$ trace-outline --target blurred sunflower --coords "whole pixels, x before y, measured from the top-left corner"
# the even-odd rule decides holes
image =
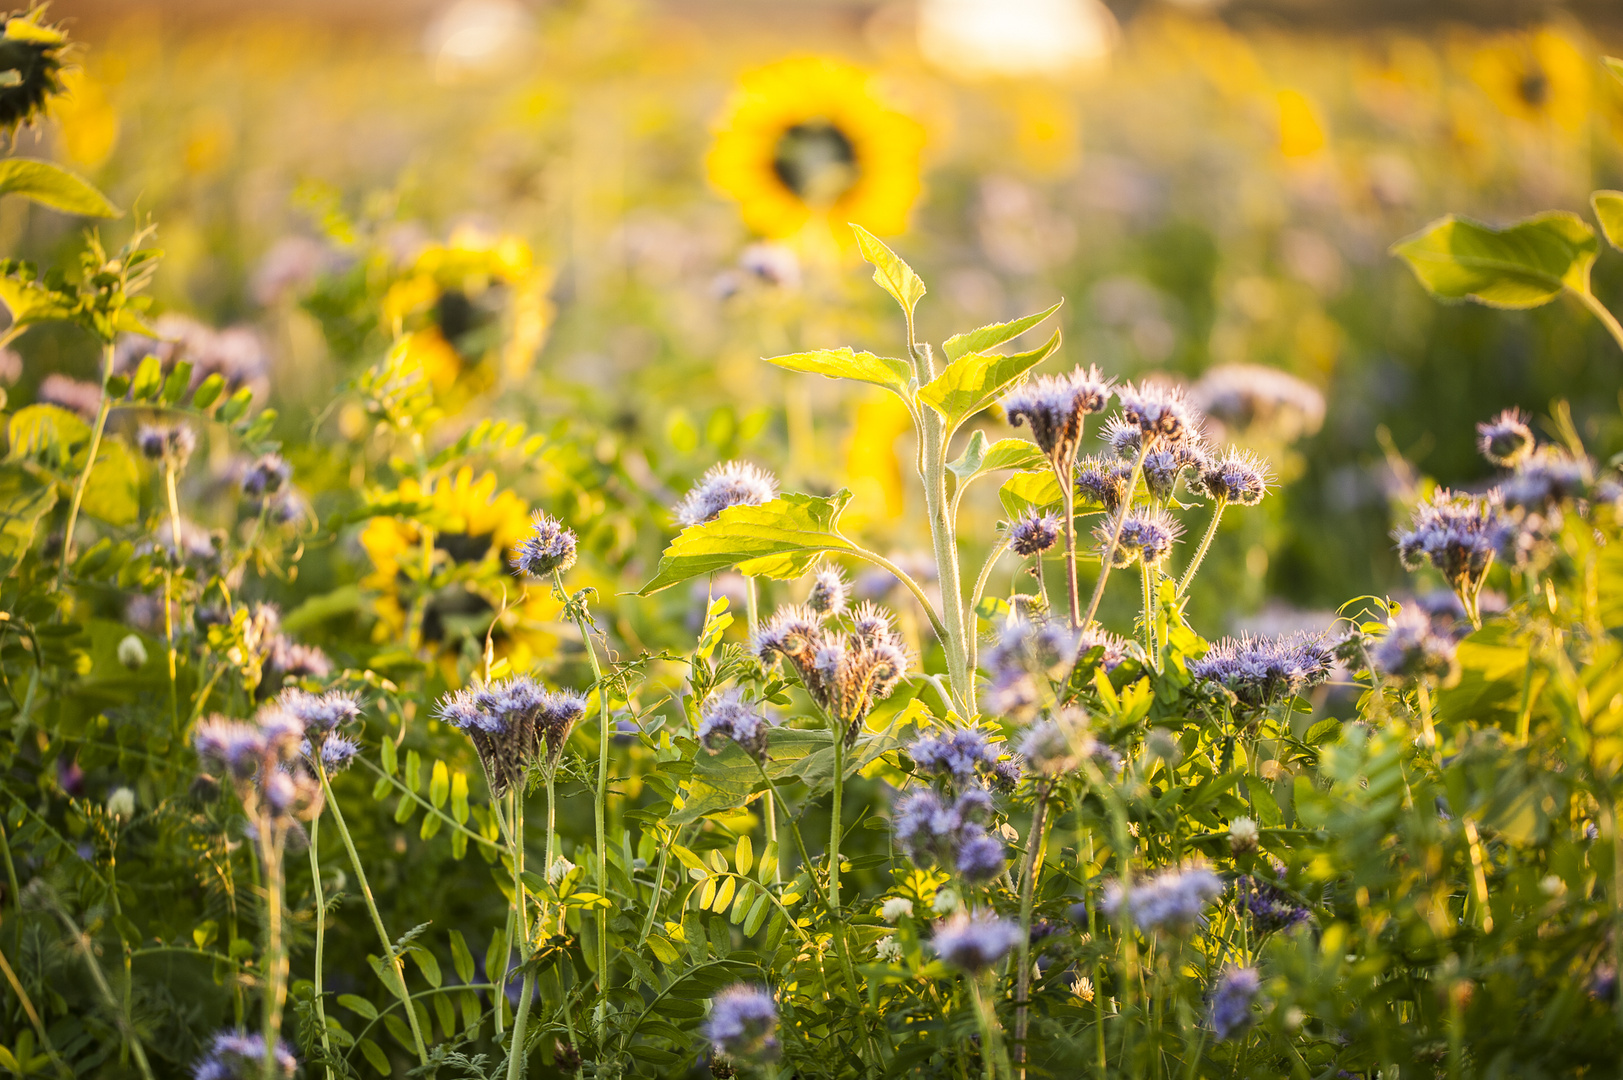
[[[887,105],[875,89],[873,75],[860,67],[828,57],[792,57],[745,73],[716,126],[715,139],[706,162],[712,185],[738,202],[744,222],[758,234],[774,239],[794,235],[816,218],[837,226],[853,221],[880,235],[904,231],[909,212],[921,192],[920,163],[925,134],[919,122]]]
[[[44,109],[49,98],[63,92],[62,72],[67,39],[59,28],[44,23],[45,6],[8,16],[0,36],[0,72],[7,77],[0,80],[0,130],[13,135],[19,126],[32,124]]]
[[[360,537],[374,568],[360,583],[375,594],[374,607],[379,619],[372,635],[377,642],[398,640],[415,628],[415,638],[435,656],[448,682],[459,682],[458,660],[477,663],[493,620],[492,647],[497,658],[507,658],[515,670],[525,670],[554,647],[556,640],[544,627],[556,617],[558,607],[541,589],[530,595],[510,579],[507,564],[511,549],[529,530],[526,504],[510,490],[498,490],[494,473],[477,476],[466,466],[450,477],[440,477],[425,485],[410,477],[402,482],[392,498],[415,509],[408,515],[372,518]],[[496,618],[503,602],[504,588],[508,607]]]
[[[474,228],[459,228],[445,244],[429,245],[419,252],[402,276],[391,284],[380,305],[383,322],[397,334],[409,334],[435,392],[443,398],[461,381],[473,393],[488,389],[499,377],[508,382],[527,374],[544,341],[553,314],[547,295],[551,276],[537,264],[529,245],[514,236],[492,236]]]
[[[1582,130],[1589,115],[1593,87],[1591,67],[1583,52],[1566,37],[1546,27],[1531,33],[1508,34],[1495,38],[1472,54],[1470,75],[1502,114],[1535,123],[1551,123],[1568,133]]]

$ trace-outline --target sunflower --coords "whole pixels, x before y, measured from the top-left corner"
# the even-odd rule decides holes
[[[925,133],[919,123],[883,102],[868,71],[832,58],[806,56],[785,59],[745,73],[715,128],[715,140],[707,158],[707,173],[713,186],[738,202],[746,225],[770,239],[791,236],[816,219],[838,226],[853,221],[878,234],[896,234],[906,229],[908,215],[921,190],[920,162]]]
[[[1594,87],[1587,57],[1570,39],[1547,27],[1530,33],[1507,34],[1494,39],[1473,54],[1470,65],[1472,78],[1502,114],[1534,123],[1549,123],[1571,134],[1580,131],[1587,121]]]
[[[525,670],[557,643],[544,627],[557,618],[557,606],[543,590],[528,592],[511,579],[507,564],[513,546],[529,531],[526,504],[512,491],[499,489],[493,472],[475,477],[471,467],[464,467],[453,476],[436,478],[425,485],[408,477],[389,499],[411,509],[405,514],[371,519],[360,538],[374,569],[360,583],[373,594],[379,620],[373,635],[377,642],[396,640],[410,631],[439,663],[448,682],[459,682],[458,660],[476,665],[483,652],[485,634],[495,621],[490,643],[497,658],[507,658],[515,670]]]
[[[18,126],[31,124],[38,118],[50,98],[62,92],[63,53],[67,46],[67,39],[60,29],[42,22],[45,9],[41,6],[7,17],[0,39],[0,79],[0,130],[14,136]]]

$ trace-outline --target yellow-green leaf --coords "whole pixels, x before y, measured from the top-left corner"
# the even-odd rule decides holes
[[[700,890],[698,902],[698,906],[702,909],[710,907],[716,897],[718,879],[711,877],[705,880]]]
[[[444,761],[436,761],[432,767],[430,783],[430,799],[435,808],[443,808],[450,792],[450,780],[449,771]]]
[[[753,848],[751,838],[746,834],[739,837],[735,851],[734,862],[738,872],[742,874],[748,874],[754,862]]]
[[[192,404],[194,408],[201,410],[209,408],[218,398],[224,387],[224,378],[217,372],[210,375],[200,383],[192,398]]]
[[[1047,465],[1047,458],[1035,444],[1023,439],[1007,438],[988,444],[984,432],[977,430],[972,435],[968,445],[958,459],[946,466],[958,479],[961,485],[990,472],[1008,470],[1034,470]]]
[[[8,158],[0,162],[0,195],[16,194],[61,212],[112,219],[122,213],[98,190],[82,178],[50,162],[26,158]]]
[[[1607,190],[1592,193],[1591,204],[1596,217],[1600,224],[1602,233],[1613,248],[1623,250],[1623,192]]]
[[[1017,337],[1044,321],[1058,311],[1065,301],[1062,300],[1044,311],[1006,322],[987,325],[964,334],[955,335],[943,342],[943,351],[950,361],[973,352],[985,352]]]
[[[738,925],[742,923],[748,912],[748,906],[754,898],[754,886],[747,879],[738,884],[737,894],[734,900],[729,918],[732,925]]]
[[[1031,510],[1047,509],[1062,504],[1063,494],[1051,468],[1038,471],[1017,473],[1006,480],[999,490],[999,497],[1011,520]]]
[[[827,498],[789,492],[763,505],[727,507],[713,520],[684,529],[664,551],[655,577],[641,589],[639,595],[648,595],[699,575],[736,566],[745,574],[785,579],[800,576],[821,553],[829,551],[855,551],[855,545],[838,531],[837,519],[852,495],[844,488]]]
[[[387,1077],[392,1074],[392,1067],[388,1058],[379,1046],[370,1038],[363,1038],[359,1040],[359,1048],[371,1066],[381,1075]]]
[[[133,380],[131,394],[136,401],[148,401],[157,394],[162,384],[162,376],[161,363],[155,355],[148,354],[140,362]]]
[[[766,916],[769,909],[769,899],[767,893],[763,890],[760,896],[756,898],[743,923],[743,931],[748,936],[754,935],[759,929]]]
[[[737,879],[730,876],[722,880],[721,886],[717,889],[713,904],[709,905],[711,910],[719,914],[725,913],[735,894],[737,887]]]
[[[454,969],[462,982],[471,983],[474,979],[476,969],[474,959],[460,930],[452,929],[449,933],[449,937]]]
[[[847,347],[790,354],[767,358],[767,362],[790,371],[819,374],[829,378],[844,378],[879,386],[891,391],[906,400],[910,400],[909,383],[913,376],[912,365],[906,360],[880,356],[867,352],[856,352]]]
[[[679,959],[680,954],[673,944],[662,936],[655,934],[648,938],[647,945],[661,963],[669,965],[674,963]]]
[[[1057,330],[1044,345],[1026,352],[1005,355],[970,353],[957,358],[937,377],[918,391],[918,399],[939,413],[945,421],[949,433],[966,419],[992,404],[1000,394],[1022,376],[1053,353],[1061,344],[1061,334]]]
[[[469,796],[467,775],[459,769],[451,777],[451,797],[452,817],[460,824],[466,824],[469,816]]]
[[[886,245],[861,226],[851,222],[861,255],[876,268],[872,279],[894,297],[907,314],[910,322],[917,302],[927,293],[925,285],[915,272]]]
[[[1446,217],[1392,246],[1392,252],[1406,261],[1422,285],[1434,295],[1443,300],[1472,300],[1494,307],[1517,309],[1534,307],[1547,303],[1567,288],[1583,296],[1589,294],[1589,274],[1599,248],[1594,231],[1577,215],[1560,210],[1539,214],[1500,230],[1455,215]]]

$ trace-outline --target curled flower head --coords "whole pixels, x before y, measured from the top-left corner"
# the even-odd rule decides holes
[[[531,532],[516,546],[511,565],[518,574],[536,578],[544,578],[569,570],[576,562],[577,540],[575,533],[562,525],[558,520],[543,512],[538,512],[533,516]]]
[[[1182,525],[1166,511],[1158,508],[1135,507],[1122,510],[1108,518],[1095,529],[1095,535],[1099,538],[1101,555],[1111,558],[1112,565],[1117,568],[1129,566],[1138,559],[1146,565],[1157,566],[1170,554],[1173,545],[1182,534]],[[1113,534],[1117,537],[1113,553],[1108,550]]]
[[[1324,397],[1315,387],[1279,369],[1254,364],[1224,364],[1209,369],[1189,390],[1190,400],[1203,412],[1233,431],[1254,436],[1260,435],[1275,443],[1290,443],[1317,432],[1322,425],[1326,409]]]
[[[1152,443],[1175,444],[1198,438],[1200,423],[1198,415],[1180,388],[1150,382],[1121,387],[1117,392],[1123,419],[1138,428],[1142,438]]]
[[[1260,990],[1260,976],[1256,968],[1231,966],[1224,971],[1211,994],[1209,1020],[1218,1040],[1226,1040],[1249,1027],[1253,1021],[1252,1006]]]
[[[775,663],[781,657],[799,664],[809,661],[819,647],[823,644],[824,634],[820,618],[808,608],[790,606],[779,609],[758,628],[752,643],[753,652],[764,663]]]
[[[851,629],[845,632],[832,614],[824,615],[805,607],[786,606],[759,627],[752,643],[757,658],[769,665],[788,659],[810,696],[829,717],[844,726],[848,743],[854,741],[863,720],[876,702],[888,696],[909,671],[912,661],[901,641],[892,630],[888,616],[866,601],[850,616]]]
[[[776,1035],[778,1013],[774,998],[765,987],[744,983],[737,983],[723,990],[713,999],[709,1016],[703,1028],[704,1037],[710,1041],[718,1052],[733,1058],[749,1060],[770,1060],[777,1056],[779,1045]]]
[[[1196,476],[1208,461],[1208,454],[1197,440],[1188,441],[1154,449],[1145,455],[1141,470],[1146,489],[1157,503],[1164,504],[1173,497],[1181,480],[1192,471]]]
[[[215,1035],[203,1057],[193,1065],[192,1080],[257,1080],[266,1075],[266,1044],[262,1035],[225,1030]],[[271,1075],[291,1080],[297,1068],[297,1062],[287,1043],[278,1043],[275,1048]]]
[[[1003,959],[1019,943],[1020,931],[1016,924],[988,912],[966,913],[960,912],[939,925],[932,940],[932,946],[945,963],[971,974],[986,970]]]
[[[244,470],[241,482],[242,491],[249,496],[256,497],[276,494],[291,480],[292,468],[278,453],[267,453],[258,458]]]
[[[1112,671],[1127,658],[1129,650],[1128,641],[1095,625],[1083,629],[1078,633],[1075,654],[1079,661],[1085,660],[1095,649],[1099,650],[1098,663],[1107,673]]]
[[[1439,633],[1434,618],[1418,604],[1404,607],[1388,620],[1387,632],[1374,645],[1370,652],[1370,660],[1381,673],[1400,679],[1418,679],[1427,678],[1447,682],[1457,673],[1456,642],[1451,634]]]
[[[138,428],[137,443],[143,455],[150,460],[164,461],[177,470],[184,468],[196,446],[196,433],[189,425],[182,423],[172,424],[143,424]]]
[[[1484,458],[1494,465],[1513,469],[1533,453],[1536,441],[1525,414],[1515,407],[1504,410],[1489,421],[1476,424],[1478,448]]]
[[[1087,502],[1113,512],[1121,506],[1127,495],[1126,486],[1131,474],[1131,464],[1123,460],[1088,456],[1078,460],[1073,483],[1078,494]]]
[[[1162,930],[1179,933],[1188,932],[1201,924],[1205,907],[1224,891],[1222,881],[1207,868],[1199,865],[1189,865],[1168,870],[1127,887],[1117,881],[1108,886],[1101,907],[1108,916],[1116,918],[1125,910],[1129,918],[1143,931]]]
[[[1026,557],[1036,556],[1053,548],[1059,539],[1061,522],[1058,516],[1053,514],[1030,511],[1016,520],[1009,528],[1010,547],[1016,554]]]
[[[1112,393],[1112,382],[1102,376],[1098,369],[1090,366],[1087,370],[1079,367],[1066,374],[1038,376],[1005,396],[1002,404],[1012,426],[1028,425],[1037,444],[1057,467],[1074,456],[1081,434],[1083,416],[1103,410]]]
[[[768,740],[769,726],[758,710],[743,699],[737,690],[729,690],[712,696],[703,708],[696,734],[699,741],[712,753],[719,752],[728,741],[733,742],[758,761],[765,761]]]
[[[883,644],[899,644],[900,640],[896,635],[891,614],[870,601],[862,601],[851,615],[852,637],[861,646],[871,647]]]
[[[556,766],[570,733],[586,712],[588,701],[585,695],[570,690],[557,690],[544,693],[537,707],[536,720],[542,740],[546,749],[546,760],[549,768]]]
[[[1035,774],[1048,777],[1059,776],[1076,768],[1082,759],[1098,755],[1099,745],[1089,729],[1086,714],[1075,708],[1066,708],[1033,724],[1026,732],[1020,744],[1019,753]]]
[[[528,675],[521,675],[491,683],[466,687],[445,696],[435,710],[438,718],[468,735],[484,764],[493,795],[499,796],[521,781],[530,766],[543,758],[549,767],[555,766],[571,728],[585,714],[586,697],[569,691],[549,691]]]
[[[970,829],[960,842],[954,866],[959,876],[969,883],[978,884],[992,880],[1003,872],[1007,862],[1005,849],[1002,843],[978,827]]]
[[[1136,423],[1130,423],[1119,416],[1112,416],[1105,421],[1100,437],[1115,458],[1130,460],[1135,459],[1139,452],[1143,436]]]
[[[1021,618],[1011,618],[1005,622],[998,639],[984,654],[984,666],[992,678],[985,701],[990,712],[1008,715],[1027,715],[1039,702],[1041,696],[1037,680],[1042,677],[1058,679],[1068,671],[1076,656],[1076,634],[1063,624],[1051,621],[1036,622]]]
[[[850,584],[838,568],[825,566],[816,571],[806,605],[812,611],[820,616],[838,616],[845,613],[849,600]]]
[[[778,496],[777,481],[772,474],[750,463],[732,461],[713,465],[675,508],[676,520],[684,527],[691,527],[711,520],[731,506],[765,504]]]
[[[1503,512],[1501,500],[1495,493],[1482,498],[1439,488],[1430,499],[1416,507],[1410,529],[1396,532],[1397,548],[1405,565],[1413,569],[1427,562],[1440,571],[1475,621],[1476,599],[1496,553],[1514,536],[1514,528]]]
[[[1192,677],[1218,683],[1230,690],[1242,705],[1252,710],[1260,710],[1278,701],[1292,697],[1327,680],[1334,660],[1334,649],[1321,634],[1295,633],[1272,638],[1246,635],[1220,640],[1198,659],[1189,662],[1188,669]]]
[[[1247,506],[1258,505],[1267,492],[1271,478],[1271,472],[1266,462],[1253,452],[1231,448],[1220,457],[1210,458],[1199,467],[1194,485],[1197,491],[1220,503]]]

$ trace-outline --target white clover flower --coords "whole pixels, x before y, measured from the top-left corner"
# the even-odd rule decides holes
[[[106,803],[106,809],[109,815],[117,819],[127,820],[133,817],[136,805],[136,796],[132,789],[121,785],[109,794]]]
[[[912,900],[901,897],[893,897],[886,900],[881,908],[880,914],[886,922],[894,923],[904,916],[912,916],[914,909]]]
[[[565,857],[560,855],[554,861],[547,869],[546,879],[549,885],[557,887],[570,872],[576,869],[576,865]]]

